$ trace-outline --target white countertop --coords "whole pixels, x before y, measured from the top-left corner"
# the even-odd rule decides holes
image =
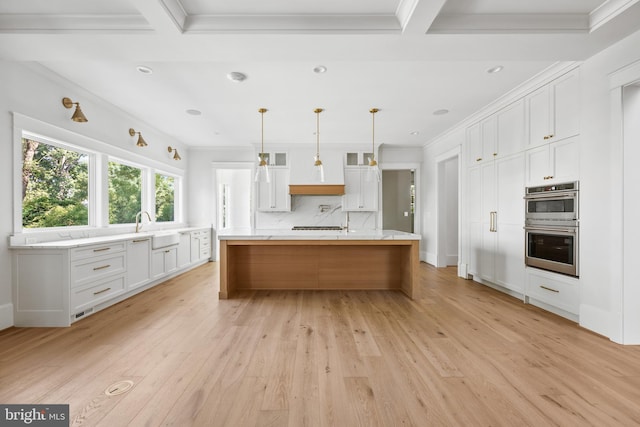
[[[107,235],[83,238],[79,238],[62,240],[57,240],[25,244],[17,244],[8,246],[11,249],[66,249],[97,244],[106,244],[114,242],[138,239],[150,238],[155,234],[178,233],[184,233],[207,229],[211,227],[187,227],[185,228],[143,231],[136,233],[131,233]]]
[[[421,235],[393,230],[388,230],[374,229],[329,231],[325,230],[298,230],[294,231],[289,229],[255,229],[243,228],[217,231],[219,240],[421,240]]]

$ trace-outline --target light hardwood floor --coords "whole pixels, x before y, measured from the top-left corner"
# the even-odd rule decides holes
[[[66,328],[13,328],[0,332],[0,403],[69,403],[73,425],[102,426],[432,426],[586,426],[640,425],[640,347],[624,347],[584,330],[573,323],[475,283],[456,278],[454,269],[436,269],[421,263],[417,298],[412,301],[398,291],[270,291],[241,293],[238,299],[218,300],[218,264],[209,263]],[[130,392],[110,397],[103,393],[108,386],[124,379],[135,382]]]

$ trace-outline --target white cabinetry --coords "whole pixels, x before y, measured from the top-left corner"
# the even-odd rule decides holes
[[[156,279],[157,278],[172,272],[177,269],[177,245],[159,249],[152,251],[152,278]]]
[[[151,237],[145,237],[131,240],[127,242],[127,283],[128,289],[134,289],[147,283],[151,278],[150,260],[151,244]]]
[[[195,263],[201,261],[209,259],[211,255],[211,233],[209,229],[205,230],[191,232],[190,238],[191,244],[191,263]]]
[[[524,100],[519,100],[481,121],[467,128],[466,135],[466,141],[468,152],[468,165],[473,166],[481,162],[492,161],[500,157],[504,157],[522,151],[525,145],[525,117]]]
[[[579,137],[564,139],[564,140],[546,144],[526,151],[526,182],[528,186],[540,184],[553,183],[577,180],[579,177]]]
[[[179,269],[187,267],[191,262],[191,232],[180,232],[180,241],[178,245],[177,252],[177,265]]]
[[[526,296],[526,302],[536,305],[568,318],[572,320],[576,321],[579,313],[579,289],[578,287],[579,279],[536,269],[528,268],[526,273],[527,279]]]
[[[533,146],[570,137],[579,134],[579,124],[580,94],[578,70],[574,70],[562,76],[533,92],[525,98],[527,108],[529,145]]]
[[[344,169],[345,193],[343,197],[343,211],[377,211],[378,207],[378,196],[379,184],[376,179],[367,180],[367,167],[349,167]]]
[[[272,168],[269,170],[270,178],[270,183],[258,182],[258,210],[267,212],[270,211],[291,211],[291,197],[289,194],[289,168]]]
[[[470,169],[468,175],[469,211],[469,271],[474,277],[494,283],[522,294],[524,290],[524,259],[523,204],[522,199],[524,192],[524,162],[523,152],[490,162],[486,162]]]

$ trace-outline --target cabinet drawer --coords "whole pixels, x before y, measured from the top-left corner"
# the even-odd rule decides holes
[[[92,258],[73,262],[71,268],[71,288],[76,287],[86,282],[95,280],[118,273],[125,273],[125,254],[121,253],[108,256],[103,256],[96,258]]]
[[[578,280],[570,277],[565,277],[544,272],[539,273],[532,270],[527,270],[527,296],[573,314],[578,314],[579,310],[579,295]]]
[[[94,245],[72,249],[70,257],[71,261],[75,260],[89,258],[99,256],[107,255],[113,253],[125,251],[126,247],[126,242],[122,241],[123,242],[113,242],[106,244]]]
[[[87,286],[72,289],[71,296],[71,301],[72,313],[91,307],[108,300],[124,292],[125,290],[125,279],[123,275],[117,277],[93,283]]]

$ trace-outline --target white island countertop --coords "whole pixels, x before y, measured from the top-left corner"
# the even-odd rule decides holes
[[[393,230],[372,229],[354,230],[301,230],[279,229],[263,229],[235,228],[237,229],[220,230],[217,237],[221,240],[421,240],[421,235]]]

